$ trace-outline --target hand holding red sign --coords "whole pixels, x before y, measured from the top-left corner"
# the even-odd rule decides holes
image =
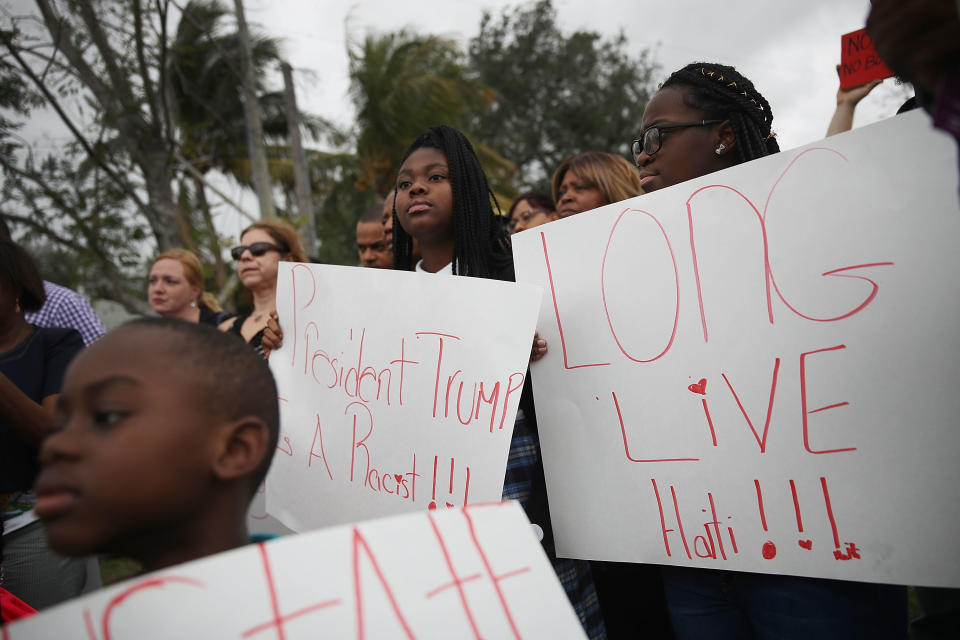
[[[841,39],[841,63],[838,69],[841,83],[840,88],[845,89],[864,84],[868,82],[893,76],[893,72],[889,69],[880,57],[875,48],[872,40],[865,28],[843,35]]]

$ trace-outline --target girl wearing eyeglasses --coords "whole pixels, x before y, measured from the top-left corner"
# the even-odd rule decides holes
[[[507,214],[508,224],[508,229],[511,235],[515,233],[547,223],[558,218],[552,198],[548,195],[537,191],[531,191],[519,195],[514,201]]]
[[[232,317],[232,314],[222,311],[216,299],[211,293],[204,291],[203,278],[203,269],[199,259],[193,252],[185,249],[174,249],[160,254],[151,267],[148,282],[148,300],[151,307],[158,315],[216,326]]]
[[[219,325],[218,329],[238,334],[263,356],[262,340],[263,332],[271,313],[275,307],[278,267],[279,261],[308,262],[308,258],[301,245],[296,231],[287,223],[278,219],[257,221],[241,233],[241,244],[231,249],[231,255],[237,263],[237,271],[240,280],[252,296],[254,306],[252,312],[229,319]]]
[[[906,638],[906,592],[904,587],[789,576],[664,566],[662,570],[665,592],[676,637],[681,640],[688,638],[819,638]],[[749,80],[729,66],[710,63],[693,63],[672,74],[647,105],[639,137],[632,146],[645,191],[653,191],[780,151],[771,128],[773,115],[769,104]]]

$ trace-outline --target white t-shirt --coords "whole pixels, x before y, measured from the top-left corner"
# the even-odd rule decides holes
[[[415,266],[415,271],[419,273],[424,273],[434,275],[444,274],[447,275],[453,275],[452,266],[452,262],[448,264],[434,274],[428,271],[423,268],[423,261],[422,259],[417,262]]]

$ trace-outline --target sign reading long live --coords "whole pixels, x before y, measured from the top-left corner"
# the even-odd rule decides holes
[[[278,279],[277,308],[285,334],[283,347],[272,354],[269,362],[277,381],[281,403],[281,438],[266,484],[266,511],[296,531],[390,514],[500,500],[514,421],[525,377],[541,295],[533,286],[472,278],[433,276],[395,271],[282,262]]]
[[[196,638],[357,638],[418,638],[546,638],[581,639],[585,637],[577,617],[518,503],[501,503],[435,513],[412,514],[282,538],[205,558],[113,585],[3,628],[2,638],[12,640],[36,638],[82,638],[86,640]]]
[[[931,130],[928,119],[916,112],[522,233],[513,239],[518,278],[545,288],[538,327],[550,352],[532,370],[553,527],[560,555],[897,583],[960,586],[960,564],[948,560],[960,530],[960,467],[954,459],[960,448],[960,281],[955,248],[960,235],[956,150],[951,140]]]

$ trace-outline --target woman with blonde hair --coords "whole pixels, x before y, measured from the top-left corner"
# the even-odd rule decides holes
[[[173,249],[160,254],[152,265],[148,281],[148,300],[152,309],[160,316],[179,318],[190,322],[210,324],[215,326],[229,318],[231,314],[223,312],[215,297],[209,292],[204,291],[203,278],[203,269],[200,261],[194,253],[185,249]]]
[[[231,248],[231,255],[236,262],[239,278],[252,297],[254,306],[252,313],[232,318],[220,324],[219,329],[237,334],[263,355],[261,340],[271,312],[275,311],[278,267],[280,261],[309,262],[308,258],[303,249],[295,229],[285,221],[275,218],[261,220],[247,227],[241,234],[241,245]]]
[[[567,157],[556,170],[552,179],[552,192],[558,215],[562,218],[634,197],[643,193],[637,168],[621,156],[605,152],[589,151]]]

